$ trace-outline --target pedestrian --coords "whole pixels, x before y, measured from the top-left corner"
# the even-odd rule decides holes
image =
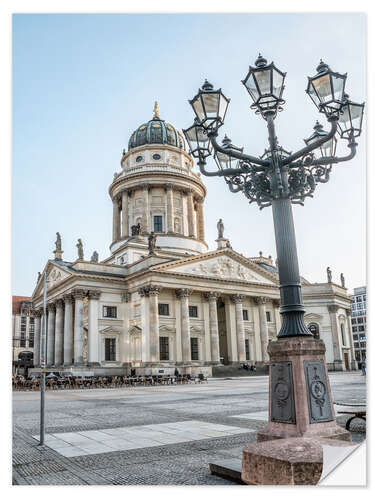
[[[362,375],[365,376],[366,374],[366,361],[364,361],[366,360],[362,361],[361,366]]]

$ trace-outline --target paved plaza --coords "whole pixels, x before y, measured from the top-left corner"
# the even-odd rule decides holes
[[[267,419],[268,391],[268,376],[227,379],[211,379],[208,383],[171,386],[50,391],[46,392],[46,437],[44,446],[38,446],[40,396],[38,392],[13,392],[13,476],[15,484],[77,485],[81,484],[148,485],[231,485],[229,481],[210,475],[208,462],[240,457],[244,444],[256,441],[256,431],[264,426]],[[344,404],[357,404],[366,402],[365,378],[358,372],[330,374],[334,402]],[[353,426],[352,440],[358,442],[365,438],[364,425],[359,422]],[[338,423],[344,426],[348,416],[338,415]]]

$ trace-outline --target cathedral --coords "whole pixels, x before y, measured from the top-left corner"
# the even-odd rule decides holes
[[[48,370],[69,372],[73,374],[109,375],[144,374],[173,374],[176,368],[181,373],[211,375],[216,366],[243,364],[262,366],[268,362],[267,346],[269,341],[275,339],[280,327],[278,271],[271,257],[247,257],[235,251],[225,237],[222,219],[218,223],[217,249],[210,250],[205,240],[204,206],[206,187],[199,173],[195,171],[193,160],[186,150],[183,135],[173,126],[160,118],[156,103],[153,118],[140,126],[129,136],[128,151],[123,152],[120,171],[115,174],[108,191],[113,205],[112,238],[107,259],[99,260],[97,252],[86,260],[81,239],[77,244],[77,259],[73,262],[64,261],[61,238],[58,232],[53,258],[47,261],[44,271],[47,275],[47,352],[46,361]],[[344,283],[336,284],[328,277],[328,283],[310,283],[302,277],[306,324],[311,332],[325,341],[327,364],[330,370],[356,369],[350,323],[350,300]],[[43,309],[43,277],[40,273],[32,298],[34,322],[34,371],[38,371],[40,364],[40,338]]]

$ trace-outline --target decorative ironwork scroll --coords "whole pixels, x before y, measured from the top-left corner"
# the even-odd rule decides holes
[[[332,413],[325,370],[324,361],[305,361],[304,364],[306,380],[307,396],[309,409],[310,423],[314,423],[330,421],[334,420]]]
[[[296,417],[294,397],[294,391],[292,367],[292,362],[279,362],[271,364],[271,390],[272,394],[271,399],[271,421],[284,423],[295,424],[296,422]]]

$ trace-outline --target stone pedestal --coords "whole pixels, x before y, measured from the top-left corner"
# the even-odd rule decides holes
[[[229,239],[225,238],[222,237],[215,240],[215,241],[217,244],[217,249],[219,250],[225,248],[230,248],[230,243]]]
[[[321,438],[288,438],[247,445],[243,451],[242,472],[241,477],[243,482],[250,485],[313,485],[317,484],[321,477],[323,469],[323,446],[346,447],[354,445],[347,442]]]
[[[320,437],[351,441],[351,434],[336,424],[331,392],[325,360],[325,346],[323,341],[311,338],[297,337],[289,337],[268,343],[268,352],[270,359],[269,390],[269,419],[267,427],[258,432],[258,442],[277,439],[303,437]]]

